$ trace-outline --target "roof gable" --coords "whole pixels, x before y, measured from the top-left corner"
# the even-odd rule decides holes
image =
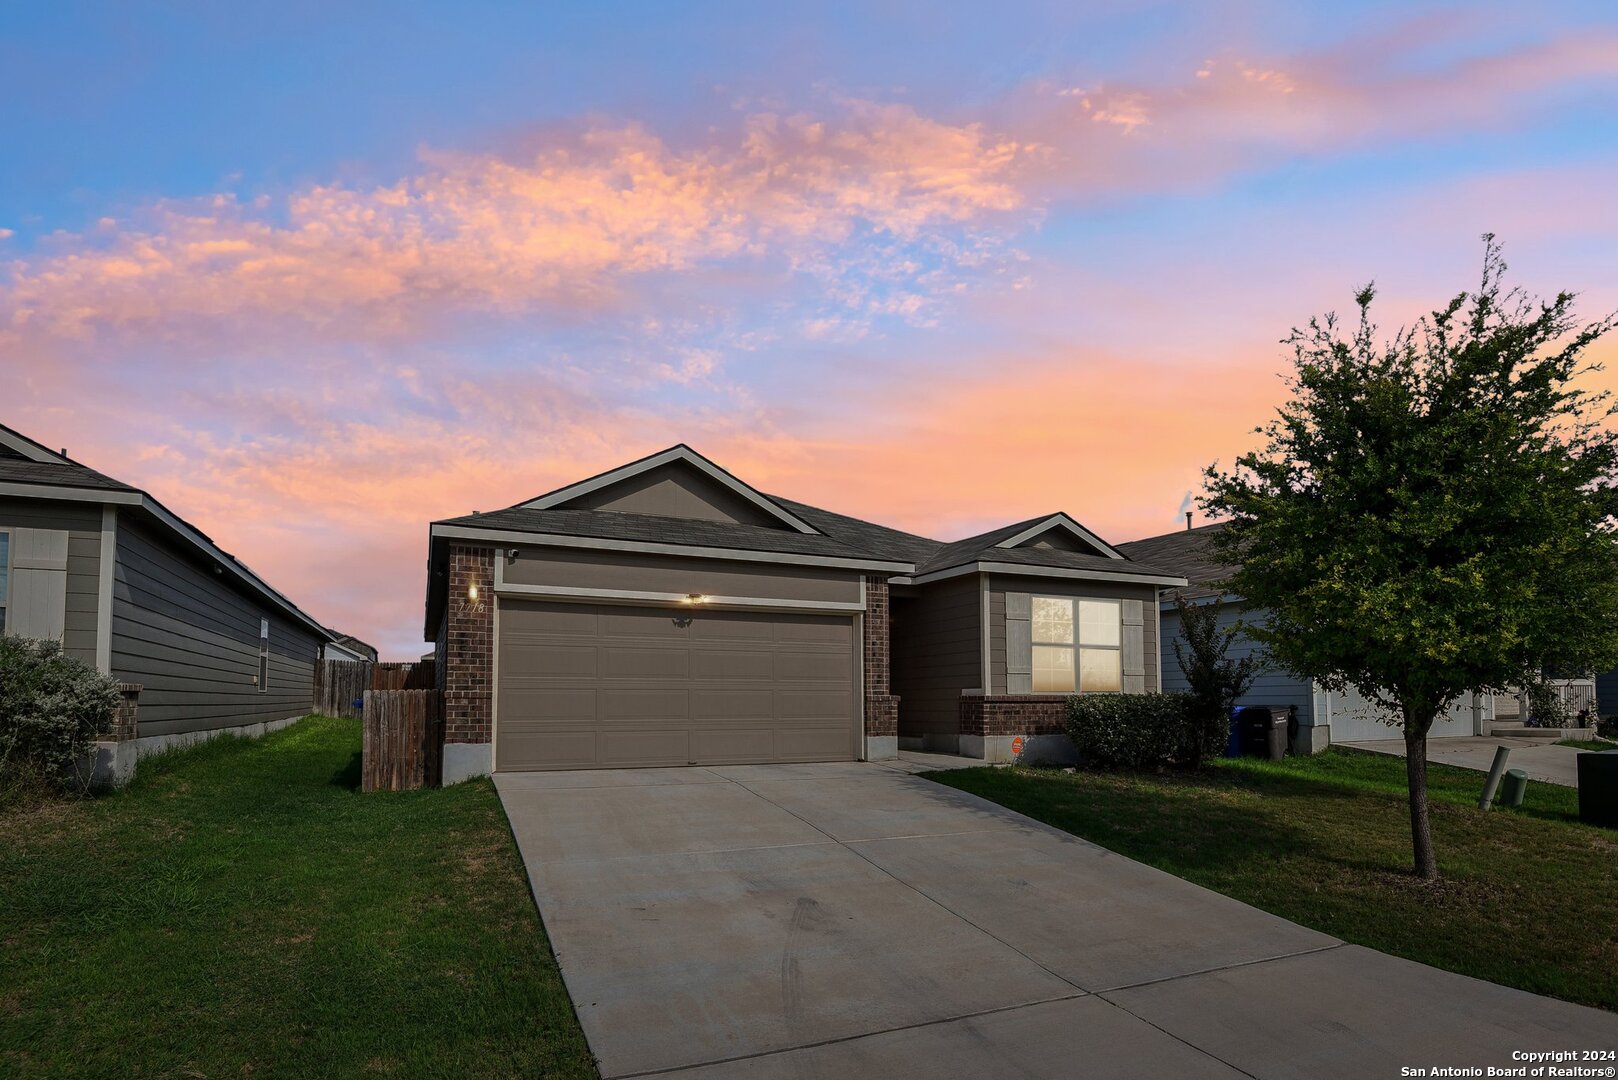
[[[590,510],[765,527],[814,534],[819,531],[781,504],[754,489],[682,443],[677,446],[522,503],[512,509],[559,509]]]
[[[1059,512],[1036,522],[997,543],[997,548],[1039,547],[1090,554],[1123,561],[1125,556],[1066,514]]]
[[[20,457],[37,463],[48,464],[71,464],[68,458],[60,454],[50,451],[41,444],[7,427],[0,425],[0,448],[10,452],[7,456]]]

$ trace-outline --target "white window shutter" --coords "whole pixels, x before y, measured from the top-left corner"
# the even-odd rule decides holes
[[[6,618],[6,633],[13,636],[62,641],[65,628],[65,607],[68,535],[67,531],[19,528],[11,531],[12,567]]]
[[[1030,694],[1032,690],[1031,596],[1027,593],[1006,593],[1005,598],[1006,645],[1006,694]]]
[[[1141,600],[1124,600],[1122,604],[1121,667],[1121,690],[1125,693],[1145,693],[1144,630],[1144,606]]]

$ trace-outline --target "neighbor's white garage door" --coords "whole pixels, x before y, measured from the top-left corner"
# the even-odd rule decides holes
[[[1366,700],[1354,690],[1331,694],[1331,738],[1333,742],[1363,741],[1402,738],[1402,732],[1397,723],[1383,722],[1392,715]],[[1428,737],[1470,736],[1474,734],[1473,718],[1469,698],[1464,698],[1435,721]],[[1490,717],[1486,710],[1485,719]]]

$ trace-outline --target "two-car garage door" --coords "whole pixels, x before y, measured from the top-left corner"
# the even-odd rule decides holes
[[[502,771],[853,759],[856,755],[855,640],[851,618],[787,613],[517,602],[502,599],[498,619],[495,769]]]

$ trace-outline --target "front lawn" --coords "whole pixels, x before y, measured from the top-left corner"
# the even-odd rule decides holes
[[[1618,749],[1618,742],[1598,738],[1588,739],[1567,739],[1559,740],[1555,745],[1572,747],[1585,751],[1594,751],[1599,752]]]
[[[55,804],[0,819],[0,1075],[208,1076],[594,1076],[594,1067],[548,946],[496,794],[488,781],[411,794],[359,794],[359,722],[313,717],[257,742],[227,739],[141,763],[136,783],[120,795]]]
[[[1522,810],[1477,811],[1483,773],[1430,765],[1433,825],[1443,881],[1424,885],[1410,874],[1410,842],[1403,759],[1336,747],[1324,754],[1272,762],[1225,760],[1196,775],[1150,775],[1015,768],[933,772],[929,779],[976,794],[1168,872],[1341,939],[1479,978],[1606,1009],[1618,1010],[1618,921],[1612,917],[1618,890],[1618,832],[1578,824],[1576,790],[1532,781]]]

